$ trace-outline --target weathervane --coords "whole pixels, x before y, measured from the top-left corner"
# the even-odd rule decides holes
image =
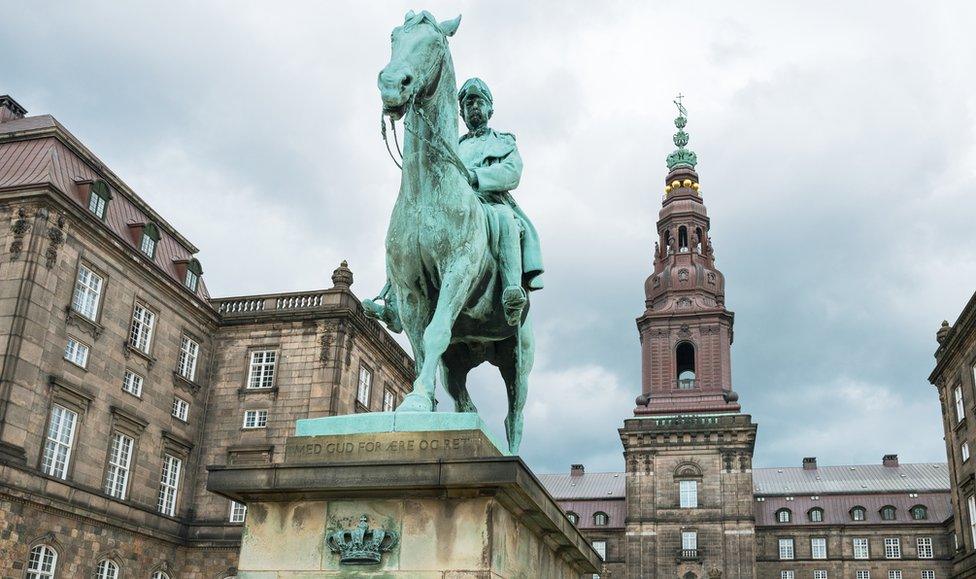
[[[675,125],[678,130],[673,137],[673,141],[677,149],[670,154],[667,158],[667,165],[669,170],[673,170],[678,167],[683,166],[693,169],[697,163],[697,157],[695,153],[685,148],[689,141],[689,135],[683,130],[687,123],[687,110],[682,103],[684,95],[679,92],[673,101],[678,110],[679,115],[674,121]]]

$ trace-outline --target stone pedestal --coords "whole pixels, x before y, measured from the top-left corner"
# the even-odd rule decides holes
[[[283,465],[211,467],[207,489],[249,505],[238,566],[240,579],[271,579],[327,577],[359,577],[428,579],[497,578],[574,578],[597,572],[600,559],[519,457],[505,456],[476,415],[443,413],[401,415],[380,413],[298,421],[297,436],[289,439]]]

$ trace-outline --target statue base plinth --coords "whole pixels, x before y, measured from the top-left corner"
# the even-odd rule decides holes
[[[582,573],[598,573],[600,559],[519,457],[504,455],[476,415],[447,413],[378,413],[298,421],[297,435],[287,441],[285,463],[272,465],[210,466],[207,489],[248,505],[238,568],[241,579],[270,579],[359,576],[422,579],[521,577],[578,578]],[[395,534],[395,545],[379,554],[379,563],[362,564],[360,549],[336,550],[333,538],[338,531],[351,531],[345,540],[351,544],[364,514],[370,532],[383,530],[386,548]],[[376,432],[351,432],[376,427]]]

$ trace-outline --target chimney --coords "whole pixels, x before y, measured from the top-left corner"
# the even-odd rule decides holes
[[[817,457],[805,457],[802,462],[804,470],[813,470],[817,469]]]
[[[575,477],[579,476],[583,476],[585,471],[583,464],[572,464],[570,472],[571,476]]]
[[[24,108],[8,95],[0,95],[0,123],[12,120],[23,118],[27,112]]]
[[[887,454],[883,456],[882,462],[883,466],[888,467],[895,467],[899,466],[898,455],[896,454]]]

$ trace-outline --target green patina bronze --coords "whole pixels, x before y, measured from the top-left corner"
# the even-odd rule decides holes
[[[689,141],[689,135],[683,130],[687,123],[687,111],[681,101],[684,96],[679,94],[675,99],[674,103],[677,107],[680,115],[674,120],[675,125],[678,130],[673,137],[673,141],[677,149],[667,156],[667,164],[669,171],[679,167],[687,167],[694,168],[697,163],[697,155],[692,151],[685,148]]]
[[[438,375],[459,413],[477,413],[466,387],[467,373],[486,361],[498,367],[505,383],[509,401],[505,426],[510,453],[517,453],[522,436],[523,412],[534,355],[534,343],[529,316],[528,292],[542,287],[542,262],[536,230],[510,194],[521,178],[522,162],[513,135],[488,129],[494,99],[484,81],[471,78],[457,94],[455,74],[447,39],[457,31],[460,18],[438,23],[427,11],[407,14],[404,24],[392,32],[392,58],[378,78],[384,112],[393,121],[403,119],[405,130],[401,184],[386,238],[387,283],[378,298],[363,301],[367,314],[385,321],[392,331],[405,331],[416,359],[417,375],[413,388],[395,412],[433,412],[435,380]],[[469,131],[458,142],[458,105]]]
[[[327,536],[326,543],[331,550],[339,556],[341,565],[372,565],[379,564],[383,553],[390,551],[399,544],[399,533],[393,530],[383,529],[370,529],[368,522],[368,516],[364,514],[360,516],[358,524],[352,528],[332,530]]]

